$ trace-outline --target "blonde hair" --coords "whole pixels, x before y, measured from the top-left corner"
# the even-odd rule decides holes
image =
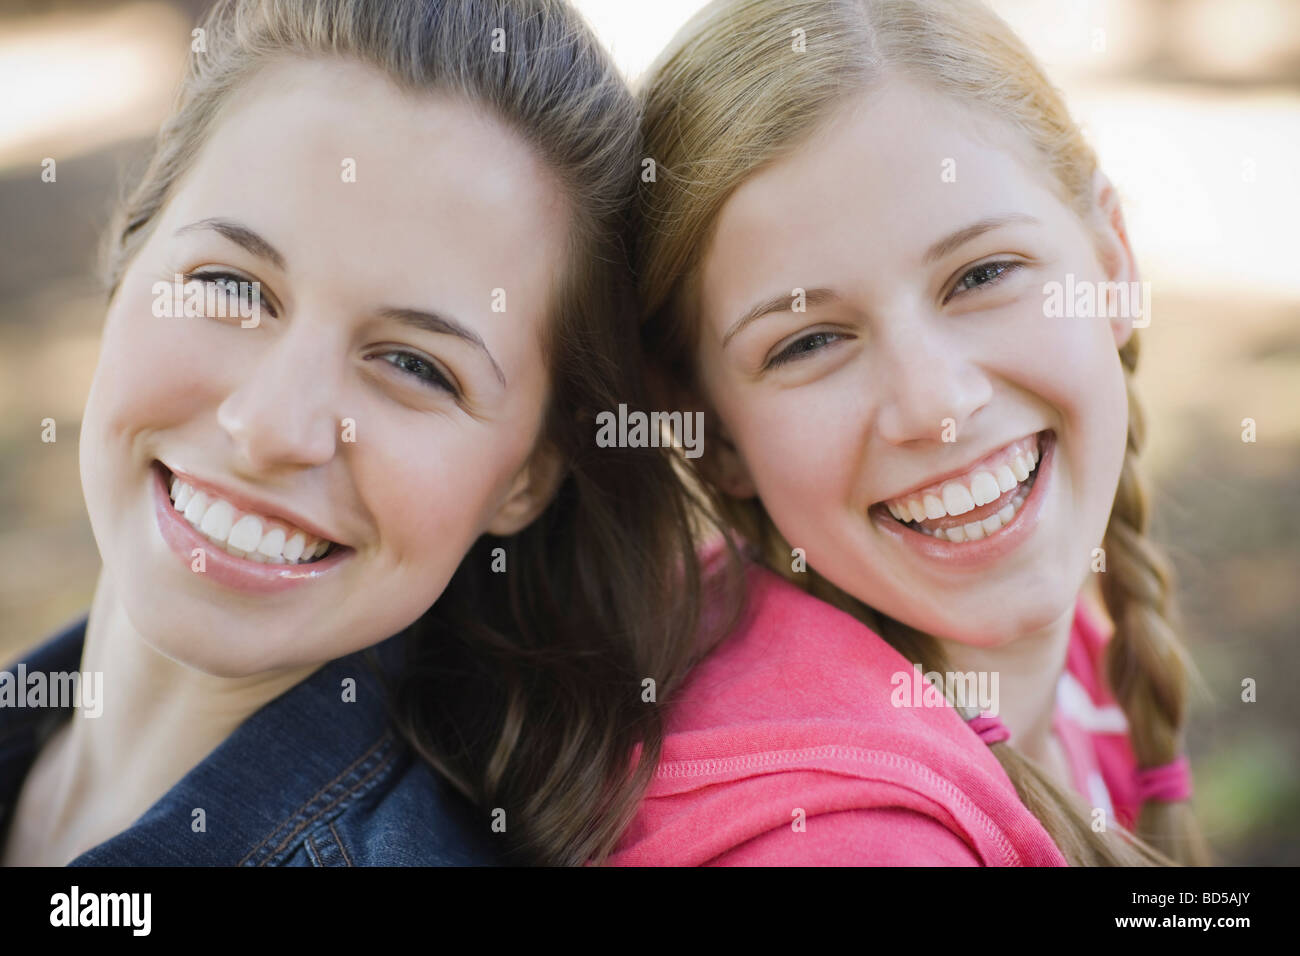
[[[799,146],[846,99],[893,71],[1009,123],[1033,144],[1065,203],[1087,225],[1093,212],[1092,184],[1097,161],[1062,100],[1028,50],[995,13],[974,0],[734,0],[709,4],[682,30],[640,83],[646,151],[656,162],[656,181],[642,183],[641,197],[646,226],[638,253],[644,341],[670,388],[699,394],[693,359],[698,330],[694,281],[713,224],[733,190],[755,171]],[[1130,410],[1126,456],[1103,544],[1110,566],[1102,581],[1102,595],[1115,628],[1107,659],[1107,679],[1128,720],[1130,739],[1139,767],[1160,767],[1181,755],[1191,665],[1174,624],[1172,577],[1167,561],[1146,534],[1149,501],[1137,466],[1145,431],[1132,376],[1140,350],[1136,331],[1121,350]],[[1071,864],[1129,865],[1209,862],[1207,849],[1188,803],[1145,802],[1135,832],[1093,832],[1087,806],[1008,742],[991,746],[1027,808],[1038,818]],[[813,572],[789,572],[788,548],[758,499],[737,500],[710,486],[705,473],[703,493],[712,508],[756,547],[766,564],[800,587],[855,615],[925,670],[946,671],[938,641],[857,601]],[[806,47],[795,54],[791,44],[802,35]]]

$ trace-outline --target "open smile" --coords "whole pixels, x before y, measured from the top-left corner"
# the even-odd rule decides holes
[[[161,461],[154,461],[150,468],[150,481],[158,526],[165,541],[186,566],[191,568],[195,549],[203,550],[205,575],[220,584],[244,591],[273,592],[321,577],[355,554],[354,549],[307,532],[282,519],[235,508],[230,502],[200,490],[173,474]]]
[[[1049,429],[1011,443],[972,466],[965,472],[872,505],[868,512],[875,526],[900,542],[929,557],[955,563],[980,563],[1005,553],[1025,539],[1036,524],[1050,479],[1056,442],[1055,432]]]

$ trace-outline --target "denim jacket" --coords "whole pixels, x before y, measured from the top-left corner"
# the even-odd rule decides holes
[[[305,680],[260,708],[125,831],[79,855],[70,865],[331,866],[404,865],[494,865],[503,859],[486,813],[478,812],[400,739],[387,717],[382,686],[361,651],[325,664]],[[24,708],[0,706],[0,834],[7,834],[23,781],[45,739],[66,719],[87,719],[68,707]],[[69,672],[79,670],[87,620],[83,617],[39,646],[23,660],[27,672]],[[382,667],[389,673],[401,660],[400,634],[375,646]],[[344,701],[343,679],[355,678],[355,701]],[[16,673],[17,662],[3,669]]]

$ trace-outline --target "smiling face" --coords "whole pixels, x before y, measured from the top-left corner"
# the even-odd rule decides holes
[[[326,661],[382,640],[416,620],[437,598],[481,533],[511,534],[527,524],[548,501],[557,471],[535,455],[548,398],[548,377],[541,344],[568,230],[568,209],[549,173],[511,130],[463,101],[400,92],[378,73],[353,63],[292,60],[266,66],[237,92],[124,275],[108,311],[99,361],[81,431],[82,480],[92,528],[115,589],[137,631],[162,653],[210,673],[233,676]],[[178,275],[261,283],[257,325],[238,316],[158,317],[154,287]],[[167,498],[164,467],[205,494],[204,508],[183,497],[184,515]],[[297,532],[310,555],[314,533],[332,543],[318,563],[294,564]],[[193,547],[204,550],[205,571],[194,571]]]
[[[1136,280],[1117,209],[1104,266],[1092,233],[1060,199],[1047,173],[1012,132],[916,85],[893,79],[851,102],[798,149],[744,181],[722,209],[697,277],[699,382],[737,454],[714,464],[726,490],[741,497],[756,493],[779,531],[830,582],[877,610],[942,639],[991,647],[1053,624],[1072,608],[1106,526],[1124,455],[1128,414],[1123,370],[1116,350],[1131,330],[1131,319],[1045,317],[1045,284]],[[796,289],[803,289],[806,311],[797,311]],[[901,510],[915,499],[920,515]]]

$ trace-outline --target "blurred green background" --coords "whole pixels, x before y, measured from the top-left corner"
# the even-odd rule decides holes
[[[1196,806],[1212,844],[1224,864],[1300,863],[1300,687],[1300,518],[1300,19],[1298,0],[996,0],[991,4],[1016,28],[1062,87],[1120,191],[1143,276],[1153,284],[1153,322],[1145,331],[1139,378],[1149,422],[1148,470],[1154,486],[1155,531],[1177,565],[1188,642],[1210,692],[1196,702],[1188,740],[1197,780]],[[114,197],[165,113],[189,48],[190,33],[206,2],[0,2],[0,544],[0,660],[6,661],[87,609],[100,563],[82,500],[77,458],[78,426],[96,361],[104,305],[95,271],[97,245]],[[696,6],[696,0],[643,4],[614,0],[587,0],[578,4],[634,77]],[[41,419],[57,420],[58,442],[41,443]],[[1241,702],[1241,681],[1258,681],[1258,702]],[[57,160],[57,182],[41,182],[41,160]],[[1257,422],[1257,443],[1241,442],[1243,418]]]

